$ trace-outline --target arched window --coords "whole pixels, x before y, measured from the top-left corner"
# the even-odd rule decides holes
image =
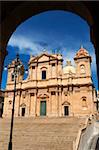
[[[85,74],[85,65],[80,65],[80,72],[81,74]]]
[[[87,104],[86,97],[82,97],[82,106],[83,108],[87,108]]]
[[[48,67],[44,66],[40,68],[41,70],[41,79],[44,80],[47,78],[47,68]]]

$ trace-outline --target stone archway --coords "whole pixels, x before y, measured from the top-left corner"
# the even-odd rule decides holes
[[[86,20],[90,27],[90,34],[91,40],[95,47],[96,52],[96,56],[97,70],[99,70],[99,53],[98,48],[99,50],[98,35],[99,28],[98,20],[99,16],[98,13],[99,3],[97,2],[82,2],[78,1],[74,2],[66,1],[56,1],[58,2],[52,1],[30,1],[31,2],[25,1],[17,2],[11,1],[13,2],[2,1],[1,4],[2,15],[1,20],[0,27],[1,25],[1,34],[0,47],[0,61],[1,59],[0,68],[0,84],[1,82],[2,74],[3,64],[6,54],[7,54],[6,49],[7,43],[12,34],[18,26],[20,24],[30,17],[39,13],[50,10],[60,10],[69,11],[74,13],[80,16],[84,19]],[[98,74],[99,77],[99,72],[97,72]]]

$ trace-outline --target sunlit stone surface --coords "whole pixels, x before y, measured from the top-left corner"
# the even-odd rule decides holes
[[[75,116],[87,116],[94,115],[96,111],[96,107],[95,105],[96,99],[95,88],[94,88],[91,76],[91,61],[92,61],[91,57],[87,51],[87,50],[82,47],[81,47],[75,55],[74,60],[75,64],[74,67],[68,59],[67,63],[63,68],[63,59],[61,54],[49,54],[45,51],[44,51],[38,56],[31,56],[29,62],[28,61],[29,67],[29,73],[27,79],[23,80],[24,71],[24,67],[22,65],[21,71],[17,76],[17,90],[15,100],[15,115],[16,117],[21,116],[28,117],[33,116],[31,117],[44,116],[50,117]],[[3,117],[9,117],[11,116],[12,106],[13,97],[14,79],[13,72],[15,63],[14,59],[10,65],[9,64],[8,71],[8,77],[7,84],[5,92],[4,107]]]

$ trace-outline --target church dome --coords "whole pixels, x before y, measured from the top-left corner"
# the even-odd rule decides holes
[[[63,69],[63,73],[66,74],[72,73],[75,74],[76,72],[75,68],[76,67],[72,66],[71,61],[67,61],[67,63],[65,67]]]

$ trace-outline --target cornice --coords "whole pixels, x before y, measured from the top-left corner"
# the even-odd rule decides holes
[[[75,87],[85,87],[83,86],[87,87],[90,86],[94,87],[92,83],[89,83],[85,84],[72,84],[62,85],[56,84],[58,85],[51,85],[39,87],[40,86],[36,87],[28,87],[20,89],[20,88],[16,90],[18,91],[22,91],[34,89],[34,90],[45,89],[54,88],[52,87],[57,88],[62,88]],[[3,92],[12,92],[15,90],[6,90]]]

